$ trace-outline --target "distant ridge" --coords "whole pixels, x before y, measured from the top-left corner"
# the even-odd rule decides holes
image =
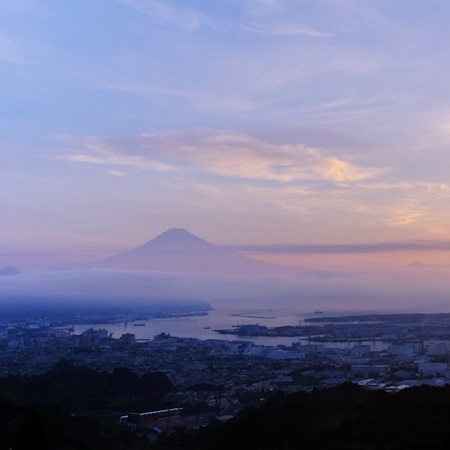
[[[227,273],[262,273],[282,268],[282,267],[251,259],[244,256],[233,250],[215,245],[197,236],[182,228],[173,228],[164,232],[148,242],[142,245],[119,254],[101,260],[94,264],[95,267],[114,268],[128,270],[172,271],[181,272],[204,272]]]
[[[450,265],[448,264],[429,264],[423,263],[420,261],[414,261],[402,267],[409,269],[419,269],[417,270],[424,269],[422,270],[429,269],[433,269],[438,270],[443,269],[447,270],[450,269]]]
[[[8,265],[0,268],[0,276],[10,276],[17,275],[21,273],[18,269],[12,266]]]
[[[407,268],[422,268],[433,267],[419,261],[415,261],[410,263],[405,266]]]

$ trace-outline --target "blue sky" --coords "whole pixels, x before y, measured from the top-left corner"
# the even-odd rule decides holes
[[[184,227],[210,241],[223,245],[308,244],[370,244],[424,240],[448,241],[450,231],[449,184],[450,102],[448,45],[450,6],[445,1],[391,0],[216,0],[212,1],[124,0],[21,0],[0,0],[0,132],[1,222],[0,261],[6,263],[12,253],[31,253],[45,257],[78,253],[84,260],[140,244],[171,227]],[[440,252],[438,260],[446,262],[446,253]]]

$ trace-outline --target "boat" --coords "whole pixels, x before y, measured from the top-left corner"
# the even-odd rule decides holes
[[[324,314],[324,312],[322,311],[317,310],[313,313],[316,314]]]
[[[147,324],[143,323],[135,323],[134,326],[144,326]]]

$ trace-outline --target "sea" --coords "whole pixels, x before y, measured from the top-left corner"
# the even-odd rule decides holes
[[[320,317],[325,315],[323,311],[300,312],[290,309],[243,309],[232,307],[219,307],[211,310],[205,315],[198,315],[164,318],[155,318],[146,320],[126,321],[111,323],[81,324],[73,324],[74,334],[79,334],[90,328],[99,329],[105,329],[117,339],[123,334],[129,333],[134,334],[137,340],[150,340],[159,334],[164,333],[183,338],[196,338],[201,340],[212,339],[217,339],[230,341],[239,340],[251,341],[258,345],[271,346],[285,345],[289,346],[294,342],[299,342],[303,344],[314,343],[310,340],[291,337],[254,336],[238,336],[234,334],[220,334],[214,330],[228,330],[244,324],[257,324],[269,327],[307,325],[305,319],[313,317]],[[389,346],[389,342],[371,341],[327,342],[325,347],[334,348],[351,348],[356,344],[360,345],[365,344],[370,345],[373,351],[380,351],[385,349]],[[333,312],[325,314],[328,317],[333,316]]]

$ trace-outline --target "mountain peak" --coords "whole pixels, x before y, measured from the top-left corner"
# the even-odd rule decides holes
[[[203,251],[216,249],[216,246],[203,239],[198,237],[187,230],[182,228],[172,228],[157,236],[150,241],[130,251],[139,253],[146,252],[180,252]]]
[[[173,227],[159,234],[157,237],[159,236],[168,235],[194,235],[187,230],[188,229],[183,228]]]
[[[145,270],[191,272],[241,273],[259,273],[273,268],[273,266],[263,262],[250,259],[232,250],[215,245],[197,236],[182,228],[171,228],[148,242],[140,246],[102,260],[97,263],[96,267],[115,268],[130,270]]]
[[[198,239],[202,239],[198,237],[194,235],[194,234],[183,228],[172,228],[155,237],[152,241],[159,240],[176,240]]]
[[[428,267],[428,265],[423,263],[420,261],[414,261],[405,266],[405,267],[410,268],[423,268]]]

